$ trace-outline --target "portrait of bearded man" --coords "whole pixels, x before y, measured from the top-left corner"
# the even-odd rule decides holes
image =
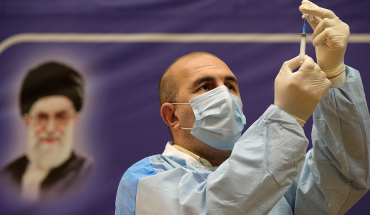
[[[88,156],[75,151],[73,142],[74,136],[75,126],[78,121],[80,112],[82,108],[84,95],[84,82],[82,76],[74,69],[66,65],[56,62],[47,62],[31,70],[30,70],[24,79],[22,84],[20,96],[20,110],[22,118],[27,129],[27,138],[25,154],[11,162],[3,168],[1,174],[2,184],[12,191],[16,193],[22,198],[33,201],[48,199],[61,196],[74,190],[80,186],[87,179],[91,169],[92,159]]]

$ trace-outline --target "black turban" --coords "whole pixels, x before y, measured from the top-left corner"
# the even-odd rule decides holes
[[[55,62],[47,62],[31,70],[27,75],[24,80],[22,85],[20,99],[21,113],[22,115],[29,112],[34,102],[43,97],[55,95],[62,95],[67,97],[73,102],[75,110],[78,112],[81,110],[83,102],[84,90],[84,85],[82,77],[73,69],[65,65]]]

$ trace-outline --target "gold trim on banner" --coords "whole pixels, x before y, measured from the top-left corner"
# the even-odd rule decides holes
[[[198,34],[193,34],[149,33],[130,33],[124,34],[104,33],[100,34],[74,33],[24,33],[11,36],[0,43],[0,54],[9,47],[18,43],[39,42],[62,42],[97,43],[121,43],[140,42],[163,43],[300,43],[301,38],[299,34],[275,34],[235,33],[220,33]],[[351,34],[349,41],[351,43],[370,43],[370,34]],[[311,43],[311,34],[307,34],[307,42]]]

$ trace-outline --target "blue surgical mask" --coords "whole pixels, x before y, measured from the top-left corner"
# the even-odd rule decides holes
[[[235,144],[240,137],[246,121],[242,111],[242,103],[240,99],[229,92],[228,88],[225,86],[220,86],[210,91],[200,95],[190,100],[189,103],[171,103],[174,104],[190,104],[193,110],[195,117],[193,128],[181,128],[184,129],[191,129],[191,134],[203,142],[214,148],[222,150],[232,150]]]

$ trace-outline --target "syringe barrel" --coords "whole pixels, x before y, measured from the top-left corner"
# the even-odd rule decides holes
[[[300,55],[301,59],[300,61],[302,64],[303,60],[304,56],[305,56],[306,46],[306,34],[303,34],[302,32],[300,47]]]

